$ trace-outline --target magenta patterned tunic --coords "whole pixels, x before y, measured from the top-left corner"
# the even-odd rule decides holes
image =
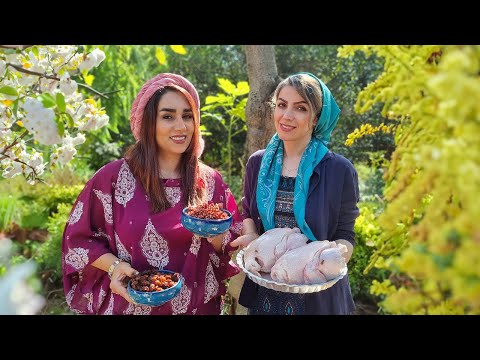
[[[233,225],[223,240],[222,253],[218,255],[210,243],[183,228],[181,222],[182,201],[179,179],[164,180],[168,200],[173,206],[160,213],[153,214],[150,210],[148,197],[138,179],[134,177],[125,160],[121,159],[105,165],[90,179],[76,201],[68,219],[63,237],[62,254],[63,282],[67,303],[77,314],[220,314],[221,296],[226,292],[224,280],[240,272],[228,255],[234,250],[229,243],[240,235],[242,220],[233,195],[219,173],[206,165],[200,164],[200,175],[206,187],[208,201],[220,203],[233,214]],[[90,265],[100,256],[110,252],[129,263],[138,271],[150,269],[166,269],[181,273],[184,278],[184,284],[179,295],[169,302],[159,307],[132,304],[110,290],[110,280],[107,273]]]

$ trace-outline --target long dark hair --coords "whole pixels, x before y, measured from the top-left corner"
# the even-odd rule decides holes
[[[141,124],[140,137],[138,141],[127,149],[124,156],[133,174],[140,179],[146,193],[148,194],[151,206],[151,211],[154,213],[160,212],[171,207],[167,199],[160,173],[160,166],[158,160],[158,153],[160,150],[156,142],[156,119],[158,103],[163,95],[170,91],[176,91],[180,92],[185,96],[191,107],[194,118],[194,132],[190,143],[186,151],[182,154],[181,161],[181,183],[183,195],[181,200],[186,207],[201,202],[204,196],[204,187],[199,185],[199,163],[197,155],[200,147],[199,140],[199,113],[192,98],[188,92],[182,88],[172,85],[156,91],[146,104]]]

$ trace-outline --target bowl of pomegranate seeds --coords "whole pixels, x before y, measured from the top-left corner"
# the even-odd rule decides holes
[[[151,270],[147,270],[133,276],[129,281],[127,287],[128,294],[135,303],[143,305],[154,306],[158,306],[162,305],[176,297],[180,291],[183,284],[183,280],[180,274],[167,270],[160,270],[155,269]]]
[[[181,222],[184,228],[185,228],[193,233],[202,237],[213,237],[227,231],[232,226],[232,214],[227,210],[222,208],[220,204],[212,203],[203,204],[184,208],[182,212]]]

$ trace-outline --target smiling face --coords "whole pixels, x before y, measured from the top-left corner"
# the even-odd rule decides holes
[[[277,100],[275,104],[274,117],[274,121],[276,130],[280,139],[284,141],[293,141],[301,143],[308,143],[312,137],[313,127],[313,112],[307,101],[300,96],[296,89],[292,86],[284,86],[278,94]]]
[[[165,155],[170,154],[174,154],[181,155],[186,151],[192,139],[195,124],[192,109],[184,95],[178,91],[172,90],[167,90],[160,99],[157,106],[156,119],[156,143],[161,153]]]

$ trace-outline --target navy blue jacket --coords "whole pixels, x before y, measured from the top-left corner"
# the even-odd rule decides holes
[[[344,239],[355,245],[354,223],[360,213],[357,204],[359,200],[358,177],[356,170],[350,161],[341,155],[329,151],[315,168],[310,180],[308,196],[306,206],[305,219],[312,232],[318,240],[330,240]],[[306,299],[306,314],[348,314],[354,311],[355,307],[351,293],[348,276],[346,276],[330,288],[317,293],[307,294]],[[265,231],[260,218],[256,202],[256,194],[258,174],[264,150],[259,150],[250,156],[246,166],[246,176],[244,186],[244,196],[242,200],[243,218],[252,218],[260,235]],[[239,303],[247,308],[255,302],[258,285],[254,283],[247,277],[240,295]]]

